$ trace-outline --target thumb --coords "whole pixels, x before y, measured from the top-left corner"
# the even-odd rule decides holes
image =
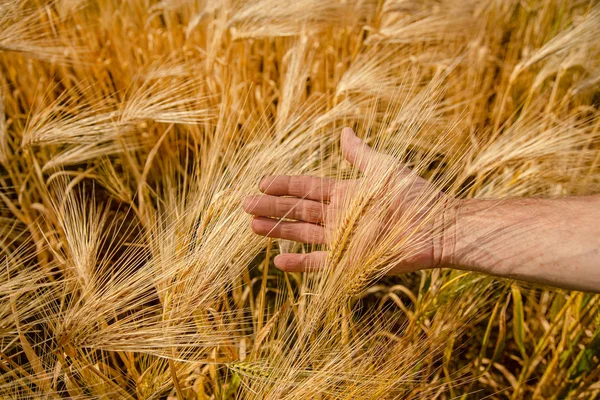
[[[375,151],[362,140],[355,135],[354,131],[351,128],[347,127],[342,130],[341,139],[341,148],[344,158],[363,173],[366,171],[369,164],[381,165],[393,162],[393,158],[387,155],[382,154]]]

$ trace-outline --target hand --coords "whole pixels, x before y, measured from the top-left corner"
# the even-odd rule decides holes
[[[419,239],[416,247],[412,245],[410,253],[398,254],[398,259],[388,273],[395,274],[435,267],[440,263],[441,243],[434,235],[434,218],[426,217],[428,210],[448,197],[390,156],[376,152],[358,138],[350,128],[344,128],[341,137],[341,149],[346,160],[366,175],[358,179],[340,180],[310,176],[268,176],[262,179],[259,186],[264,195],[246,197],[243,206],[245,211],[256,216],[251,223],[252,230],[259,235],[311,244],[322,244],[331,245],[340,231],[341,221],[348,218],[346,210],[355,198],[369,187],[376,186],[380,188],[372,198],[370,210],[379,210],[376,218],[373,212],[362,215],[357,222],[362,231],[360,243],[371,245],[384,237],[387,244],[391,240],[396,243],[401,242],[403,234],[410,232]],[[317,269],[327,261],[328,252],[317,251],[305,254],[288,253],[278,255],[274,260],[276,267],[289,272],[299,272]],[[387,176],[384,182],[381,178],[382,174]],[[380,185],[372,185],[377,179]],[[368,236],[371,240],[361,240]]]

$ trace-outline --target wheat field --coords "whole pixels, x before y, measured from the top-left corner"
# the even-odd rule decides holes
[[[388,277],[390,251],[409,256],[421,238],[406,225],[406,239],[393,247],[384,235],[373,240],[355,227],[369,209],[368,198],[385,181],[385,170],[375,171],[375,180],[361,189],[364,196],[351,204],[343,231],[329,248],[328,268],[318,272],[288,273],[273,267],[276,254],[324,248],[254,235],[241,205],[245,196],[258,193],[258,181],[268,173],[348,178],[360,175],[340,155],[339,133],[346,125],[380,151],[401,160],[436,187],[457,198],[552,197],[600,193],[600,6],[597,1],[569,0],[282,0],[0,0],[0,398],[5,399],[71,398],[78,399],[590,399],[600,397],[600,297],[449,269],[426,270]],[[411,212],[431,200],[425,193]]]

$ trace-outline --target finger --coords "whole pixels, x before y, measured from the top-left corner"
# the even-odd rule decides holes
[[[283,175],[279,176],[267,176],[262,179],[259,186],[260,190],[266,194],[277,196],[293,196],[303,198],[310,200],[323,201],[328,201],[336,180],[310,176],[288,176]]]
[[[252,215],[268,217],[286,218],[313,223],[323,223],[327,205],[316,201],[302,199],[291,197],[282,197],[266,195],[260,196],[250,196],[245,199],[243,206],[244,210]]]
[[[311,244],[325,244],[325,232],[322,226],[305,222],[295,222],[283,221],[262,217],[255,217],[251,224],[251,229],[257,234],[273,238],[278,238]]]
[[[321,269],[325,263],[327,258],[327,252],[323,251],[310,252],[312,253],[303,254],[289,253],[281,254],[275,257],[274,262],[276,267],[286,272],[301,272],[316,271]]]
[[[362,140],[355,135],[354,131],[350,128],[347,127],[342,130],[341,141],[341,145],[342,153],[345,159],[362,172],[366,172],[368,165],[389,165],[394,162],[393,157],[376,152]]]

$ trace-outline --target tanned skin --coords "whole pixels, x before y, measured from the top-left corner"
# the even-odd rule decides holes
[[[551,199],[484,200],[469,199],[465,200],[454,199],[439,191],[439,200],[446,203],[440,217],[423,225],[424,233],[431,236],[422,249],[392,270],[389,274],[399,274],[423,269],[445,267],[479,272],[496,276],[569,289],[594,292],[600,292],[600,195]],[[244,203],[245,211],[255,216],[251,224],[252,230],[259,235],[315,244],[328,244],[329,233],[335,230],[337,218],[346,199],[359,189],[358,180],[339,180],[309,176],[267,176],[258,184],[263,195],[247,197]],[[364,172],[368,163],[388,163],[398,165],[391,157],[374,151],[355,135],[349,127],[342,131],[341,144],[343,156],[355,167]],[[297,272],[315,269],[326,260],[327,252],[313,252],[306,254],[280,254],[275,259],[275,265],[284,271]],[[399,166],[397,175],[403,179],[410,178],[409,193],[404,193],[391,203],[395,207],[407,207],[409,202],[430,187],[429,183],[405,167]],[[385,224],[398,222],[403,213],[389,211],[390,219]]]

